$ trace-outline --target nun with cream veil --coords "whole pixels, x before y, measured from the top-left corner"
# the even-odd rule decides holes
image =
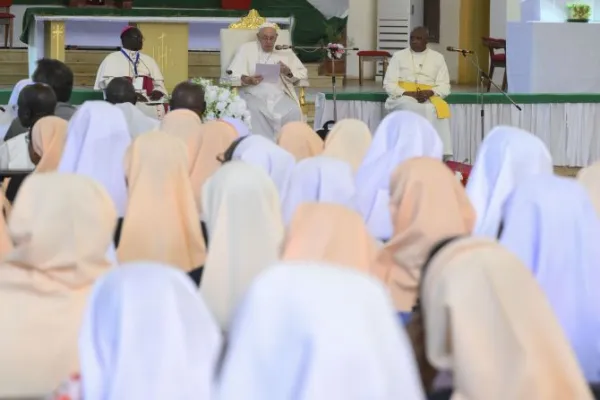
[[[531,176],[553,173],[553,165],[551,155],[546,146],[538,137],[526,131],[517,128],[505,126],[497,126],[485,138],[480,147],[466,187],[467,193],[475,209],[477,217],[474,233],[485,237],[496,238],[499,232],[502,212],[505,201],[519,182]]]
[[[86,176],[49,172],[40,174],[33,174],[24,182],[13,207],[8,227],[15,248],[4,257],[0,269],[0,321],[2,328],[0,339],[0,398],[38,398],[46,395],[56,388],[65,377],[78,369],[77,339],[85,307],[94,282],[113,266],[105,253],[111,242],[117,218],[115,207],[106,190],[97,182]]]
[[[103,185],[113,200],[119,217],[124,217],[127,204],[127,192],[123,162],[126,151],[131,143],[127,122],[122,112],[117,108],[109,103],[102,101],[87,101],[76,112],[71,119],[68,127],[66,144],[57,171],[86,175],[94,179]]]
[[[289,224],[299,205],[305,202],[319,202],[343,205],[353,210],[357,211],[356,194],[356,188],[352,171],[349,164],[334,158],[322,156],[318,156],[305,159],[297,163],[291,174],[286,191],[282,195],[282,202],[284,221]]]
[[[390,196],[390,180],[392,173],[397,166],[408,159],[416,157],[430,157],[441,161],[443,157],[443,145],[436,130],[427,119],[415,113],[408,111],[395,111],[385,117],[379,126],[375,134],[371,145],[356,175],[356,186],[358,190],[358,207],[372,235],[379,240],[386,241],[391,238],[393,231],[389,208]]]
[[[56,391],[50,400],[123,400],[127,399],[162,400],[214,400],[214,378],[222,347],[222,335],[212,315],[193,284],[184,273],[170,266],[156,263],[143,262],[125,264],[111,271],[96,283],[86,311],[79,339],[80,371]]]
[[[234,308],[241,299],[252,281],[260,272],[279,259],[284,237],[284,227],[281,212],[281,205],[277,189],[273,182],[262,168],[239,161],[232,161],[222,166],[203,186],[202,201],[203,218],[207,225],[209,241],[208,254],[204,268],[200,290],[208,306],[216,317],[223,331],[227,331]]]
[[[364,122],[357,119],[343,119],[335,124],[326,137],[324,150],[322,154],[325,156],[332,157],[349,163],[352,168],[353,172],[356,172],[360,166],[370,147],[372,142],[372,135],[370,129]]]
[[[600,216],[600,161],[593,164],[580,170],[577,175],[577,180],[584,186],[588,193],[596,211],[598,216]]]
[[[310,261],[321,262],[353,268],[368,274],[374,274],[374,265],[379,246],[375,239],[369,234],[361,217],[356,211],[337,204],[308,202],[302,204],[298,207],[288,228],[281,258],[286,261]],[[383,276],[378,277],[383,280]]]
[[[586,191],[576,180],[549,175],[528,178],[518,185],[506,203],[500,242],[520,258],[521,262],[528,267],[545,293],[575,353],[588,382],[600,384],[600,306],[598,293],[600,289],[600,247],[597,242],[600,237],[600,220]]]
[[[204,264],[206,250],[192,188],[188,174],[187,152],[184,143],[177,138],[162,132],[155,131],[143,134],[134,140],[126,154],[124,162],[128,188],[128,201],[127,212],[122,225],[122,230],[118,247],[118,257],[120,262],[142,261],[146,260],[168,264],[187,272],[198,270],[194,276],[198,285],[201,275],[201,268]]]
[[[424,396],[411,347],[403,328],[398,325],[389,296],[381,284],[365,274],[346,268],[340,268],[324,264],[303,262],[277,265],[266,270],[253,283],[237,310],[228,337],[228,347],[219,381],[219,399],[224,400],[279,400],[286,399],[309,400],[336,399],[352,400],[379,399],[383,400],[396,399],[424,400]]]
[[[225,152],[238,136],[236,129],[229,123],[221,121],[213,121],[203,124],[199,117],[195,112],[185,109],[178,109],[168,113],[162,120],[160,130],[180,139],[185,143],[187,151],[187,157],[189,165],[188,169],[197,207],[200,213],[202,187],[208,178],[218,169],[221,164],[217,157]]]
[[[408,328],[424,382],[426,391],[435,393],[429,399],[443,400],[454,399],[518,400],[567,399],[589,400],[593,397],[571,348],[548,302],[533,276],[515,255],[496,242],[485,238],[464,237],[449,241],[439,247],[430,259],[421,278],[419,306]],[[424,367],[433,370],[427,375],[423,373]]]
[[[293,170],[296,163],[294,156],[270,140],[260,135],[251,135],[234,143],[235,149],[229,153],[231,154],[231,160],[237,160],[263,168],[268,174],[274,182],[281,196],[285,193]],[[224,162],[229,161],[225,156]]]

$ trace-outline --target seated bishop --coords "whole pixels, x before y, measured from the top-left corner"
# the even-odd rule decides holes
[[[450,94],[450,86],[448,69],[443,55],[427,47],[429,34],[426,28],[420,27],[413,30],[410,35],[410,48],[396,52],[390,61],[384,81],[384,87],[389,97],[384,105],[388,111],[403,110],[408,110],[419,114],[429,120],[437,131],[443,143],[444,149],[444,156],[446,160],[452,158],[453,153],[450,129],[450,109],[444,98]]]
[[[110,81],[117,77],[126,77],[132,82],[136,91],[138,100],[138,107],[149,116],[161,119],[165,112],[165,106],[161,104],[152,106],[145,104],[150,101],[159,102],[168,95],[165,85],[163,76],[155,60],[146,54],[141,53],[144,39],[140,30],[136,27],[128,26],[122,31],[121,36],[122,47],[116,52],[109,54],[100,65],[95,82],[94,89],[105,91]]]
[[[289,122],[302,120],[302,113],[296,92],[294,87],[302,80],[307,79],[308,75],[307,70],[291,49],[278,50],[275,45],[278,37],[278,28],[275,24],[267,23],[261,26],[257,34],[257,40],[241,45],[234,57],[228,69],[233,81],[241,84],[240,95],[246,102],[251,115],[252,132],[274,140],[283,125]],[[256,64],[278,64],[280,68],[280,74],[276,82],[268,82],[261,76],[256,73]]]

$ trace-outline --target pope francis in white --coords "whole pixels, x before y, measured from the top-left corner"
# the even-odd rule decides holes
[[[389,96],[385,104],[386,109],[390,111],[399,110],[408,110],[419,114],[429,120],[436,129],[444,145],[444,158],[450,158],[453,154],[450,127],[450,110],[448,105],[443,99],[450,94],[450,85],[448,69],[443,55],[427,47],[428,31],[424,28],[416,28],[410,35],[410,48],[396,52],[390,61],[384,81],[384,88]]]
[[[302,80],[307,79],[307,71],[292,50],[276,50],[275,45],[278,36],[276,25],[272,24],[265,24],[259,28],[256,41],[249,42],[241,45],[228,68],[233,82],[241,85],[240,95],[246,102],[251,115],[252,132],[274,140],[281,127],[290,121],[302,121],[302,113],[299,101],[294,87]],[[256,64],[280,64],[280,75],[276,83],[265,82],[263,77],[256,74]]]

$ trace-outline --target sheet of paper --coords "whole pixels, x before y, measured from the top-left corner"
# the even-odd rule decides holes
[[[255,75],[263,77],[263,82],[272,83],[278,83],[280,79],[281,68],[279,64],[266,64],[256,63]]]

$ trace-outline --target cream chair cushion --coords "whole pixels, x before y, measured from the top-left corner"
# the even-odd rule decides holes
[[[221,29],[220,34],[221,48],[220,53],[221,77],[226,78],[226,71],[238,49],[243,44],[255,40],[259,29]],[[276,44],[281,45],[291,45],[291,36],[289,30],[279,30]]]

